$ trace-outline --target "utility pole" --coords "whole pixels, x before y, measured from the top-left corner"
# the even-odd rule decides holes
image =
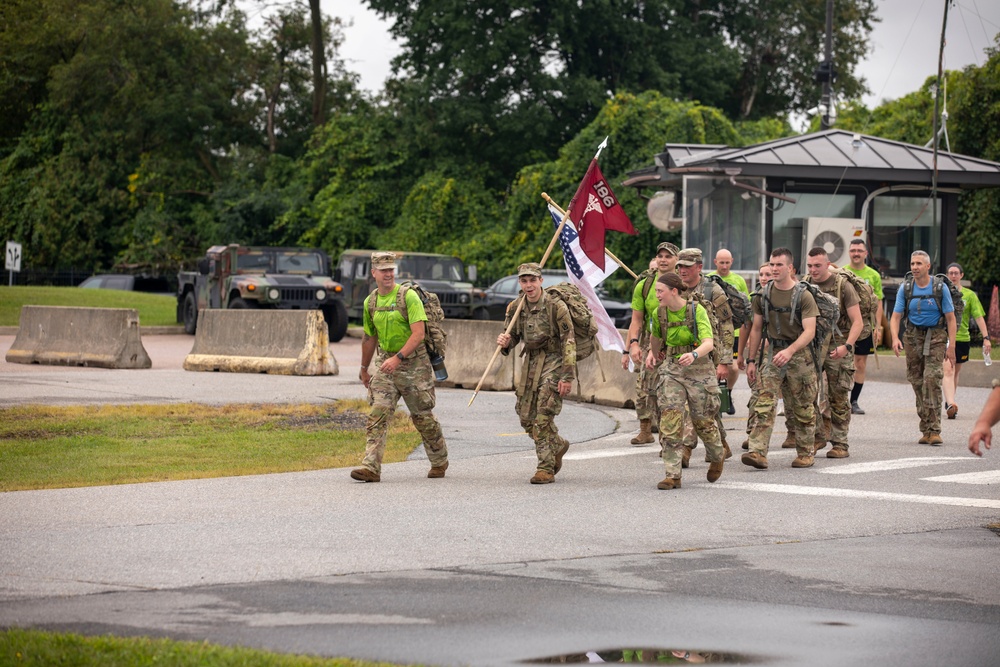
[[[820,104],[821,122],[821,130],[826,130],[831,128],[836,118],[836,113],[832,91],[832,83],[835,78],[835,69],[833,63],[832,44],[833,12],[834,4],[833,0],[827,0],[826,9],[825,44],[825,59],[816,72],[816,79],[823,82],[823,91]]]
[[[939,144],[938,129],[938,120],[941,91],[941,84],[943,73],[943,52],[946,41],[946,30],[948,11],[951,0],[945,0],[942,28],[940,40],[937,77],[935,88],[934,97],[933,133],[932,186],[931,200],[932,212],[932,229],[936,229],[938,222],[937,207],[938,155]]]

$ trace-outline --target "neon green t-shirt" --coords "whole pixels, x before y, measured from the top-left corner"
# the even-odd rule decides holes
[[[985,312],[981,303],[975,292],[968,288],[962,287],[961,292],[964,305],[961,322],[956,333],[956,342],[969,342],[971,338],[969,331],[969,327],[970,321],[978,317],[985,317]]]
[[[390,294],[384,296],[376,293],[376,310],[373,321],[369,308],[370,295],[365,300],[363,308],[363,325],[365,334],[372,336],[377,334],[379,345],[386,353],[393,354],[401,350],[412,333],[410,325],[416,322],[428,320],[423,305],[415,291],[409,289],[405,295],[405,299],[408,321],[404,321],[402,313],[396,308],[397,293],[401,287],[397,284]],[[387,310],[377,310],[383,307]]]
[[[696,340],[695,334],[685,326],[669,326],[664,341],[667,346],[674,346],[699,345],[703,340],[712,338],[711,324],[705,308],[700,304],[696,304],[695,319],[699,336]],[[686,312],[691,304],[686,304],[684,308],[675,311],[667,308],[667,323],[685,322]]]
[[[659,304],[656,294],[655,285],[657,277],[653,277],[651,286],[647,295],[644,300],[642,294],[644,281],[639,282],[635,287],[632,298],[631,306],[634,311],[643,313],[643,323],[644,329],[652,335],[659,337],[660,333],[659,321],[656,315]]]
[[[853,269],[849,263],[844,268],[850,271],[871,286],[874,294],[880,300],[884,299],[881,278],[879,272],[869,266],[865,265],[862,269],[858,270]]]

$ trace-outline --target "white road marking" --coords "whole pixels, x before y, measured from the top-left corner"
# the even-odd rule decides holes
[[[841,465],[836,467],[820,469],[815,472],[823,474],[845,475],[852,474],[858,474],[896,470],[934,465],[955,461],[965,461],[970,462],[975,460],[967,456],[960,457],[915,457]]]
[[[988,485],[1000,483],[1000,470],[990,470],[977,472],[923,478],[924,481],[945,482],[952,483],[981,485]]]
[[[714,485],[718,487],[789,494],[876,500],[883,500],[923,504],[959,506],[1000,509],[1000,500],[907,494],[803,486],[762,483],[731,482],[723,480]]]

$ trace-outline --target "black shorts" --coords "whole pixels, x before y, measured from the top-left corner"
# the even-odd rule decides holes
[[[969,360],[970,352],[970,342],[956,341],[955,350],[956,364],[961,364],[966,362]]]
[[[873,351],[873,336],[869,335],[868,338],[856,340],[854,354],[856,356],[869,356]]]

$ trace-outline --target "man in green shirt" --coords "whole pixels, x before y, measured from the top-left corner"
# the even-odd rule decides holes
[[[389,423],[401,396],[409,410],[412,422],[421,436],[431,467],[428,478],[443,478],[448,467],[448,452],[441,428],[432,411],[435,405],[435,398],[432,367],[423,341],[427,317],[422,302],[414,290],[406,289],[403,295],[406,318],[399,302],[400,286],[395,283],[396,255],[390,252],[374,252],[371,258],[371,271],[378,288],[364,301],[361,369],[358,377],[369,391],[369,401],[372,406],[366,429],[366,451],[361,467],[351,471],[351,478],[364,482],[379,482]],[[373,375],[369,373],[369,366],[377,350],[378,355]],[[375,308],[370,307],[370,299],[376,299]]]
[[[706,275],[718,275],[721,279],[749,297],[748,287],[743,277],[731,271],[733,260],[731,252],[726,249],[720,249],[716,254],[714,261],[716,270]],[[729,366],[727,382],[728,387],[732,392],[738,379],[740,370],[738,364],[734,363]],[[733,359],[737,359],[740,330],[734,328]],[[727,414],[735,415],[735,402],[730,400]]]
[[[622,369],[628,369],[630,359],[639,373],[636,385],[636,411],[640,424],[640,433],[630,441],[632,445],[640,445],[653,443],[652,427],[658,420],[656,392],[657,373],[646,369],[644,361],[649,349],[651,335],[659,336],[659,326],[656,314],[659,304],[656,296],[655,283],[658,277],[670,273],[674,273],[679,250],[674,244],[667,242],[658,244],[656,259],[656,272],[637,282],[631,299],[632,315],[628,333],[628,344],[622,358]]]
[[[947,274],[952,283],[960,287],[964,306],[961,320],[958,324],[956,335],[955,364],[944,364],[943,389],[947,419],[956,419],[958,408],[955,398],[959,382],[959,376],[963,365],[969,359],[971,339],[969,327],[971,321],[975,321],[979,327],[980,332],[987,332],[984,309],[977,295],[971,289],[961,286],[961,282],[964,277],[964,272],[959,264],[953,263],[948,266]],[[983,335],[983,357],[991,352],[991,342],[988,335]]]
[[[865,415],[858,403],[858,399],[862,390],[866,375],[867,356],[877,353],[877,348],[882,339],[883,325],[883,294],[881,277],[878,271],[871,267],[866,265],[868,254],[866,243],[863,239],[852,239],[849,247],[850,263],[843,268],[850,271],[870,285],[877,300],[875,309],[876,315],[876,321],[872,326],[872,335],[858,340],[855,347],[854,356],[855,369],[853,386],[850,394],[851,414]]]

